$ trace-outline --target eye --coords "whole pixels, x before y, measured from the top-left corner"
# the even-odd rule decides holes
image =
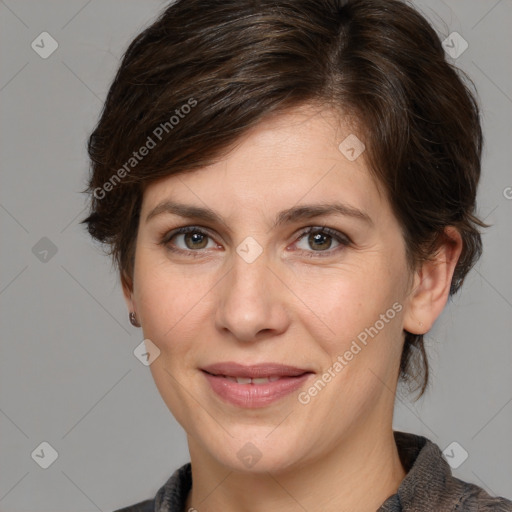
[[[330,255],[342,249],[350,244],[350,240],[346,236],[339,232],[330,228],[324,227],[309,227],[308,229],[302,232],[298,242],[294,243],[301,251],[305,251],[311,253],[328,253],[325,255]],[[323,254],[318,254],[318,256],[323,256]]]
[[[165,235],[161,243],[167,247],[171,251],[183,253],[197,252],[203,249],[209,249],[218,247],[209,234],[203,230],[195,226],[186,226],[173,230]]]
[[[350,239],[345,235],[338,231],[327,227],[311,226],[304,230],[300,235],[298,240],[293,244],[297,250],[306,253],[311,257],[316,257],[329,256],[343,249],[351,243]],[[186,256],[198,257],[205,251],[202,250],[221,248],[213,239],[213,237],[205,230],[196,226],[185,226],[173,230],[163,235],[160,243],[170,251]]]

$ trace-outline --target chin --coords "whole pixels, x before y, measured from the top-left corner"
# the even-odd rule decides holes
[[[300,456],[297,452],[297,443],[292,440],[289,436],[286,444],[283,439],[276,436],[273,440],[265,439],[269,431],[265,428],[265,433],[258,436],[253,436],[247,435],[236,438],[230,438],[230,442],[212,445],[211,454],[218,462],[232,471],[255,474],[272,473],[279,473],[287,470],[300,462],[299,458]]]

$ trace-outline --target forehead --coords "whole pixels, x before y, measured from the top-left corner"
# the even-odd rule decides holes
[[[142,215],[146,214],[162,200],[177,199],[215,210],[227,217],[235,215],[239,218],[248,212],[265,214],[302,203],[333,202],[340,201],[364,210],[374,211],[387,206],[378,184],[367,168],[363,151],[359,157],[352,159],[354,152],[347,154],[347,139],[352,146],[361,141],[355,150],[360,151],[363,146],[361,139],[354,133],[353,124],[346,121],[339,113],[327,108],[309,105],[266,118],[235,142],[217,162],[204,168],[163,178],[150,184],[144,192]]]

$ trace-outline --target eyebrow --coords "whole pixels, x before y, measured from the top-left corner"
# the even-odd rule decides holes
[[[342,203],[336,202],[332,203],[310,204],[295,206],[280,212],[277,216],[272,227],[273,228],[286,224],[328,215],[341,215],[361,220],[370,225],[373,225],[373,221],[367,213],[352,206]],[[190,205],[180,203],[169,200],[165,200],[158,204],[147,216],[145,220],[146,223],[154,217],[165,213],[177,215],[186,218],[202,221],[226,225],[225,221],[215,212],[209,208]]]

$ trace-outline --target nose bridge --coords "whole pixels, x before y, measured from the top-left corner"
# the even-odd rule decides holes
[[[255,340],[262,331],[279,333],[285,329],[288,321],[281,294],[276,286],[275,277],[269,267],[269,261],[266,254],[262,252],[255,257],[254,247],[250,247],[250,240],[247,246],[241,243],[237,250],[237,254],[233,254],[232,267],[221,288],[216,317],[217,328],[224,330],[229,330],[235,338],[245,342]]]
[[[261,254],[256,257],[253,254],[251,259],[246,259],[245,255],[241,255],[243,248],[241,243],[237,250],[238,254],[233,256],[233,269],[231,273],[232,285],[231,294],[234,296],[239,295],[241,299],[245,296],[251,300],[255,300],[261,298],[261,293],[265,288],[269,286],[269,278],[271,274],[268,266],[269,264],[267,254]],[[250,247],[248,254],[253,250]]]

